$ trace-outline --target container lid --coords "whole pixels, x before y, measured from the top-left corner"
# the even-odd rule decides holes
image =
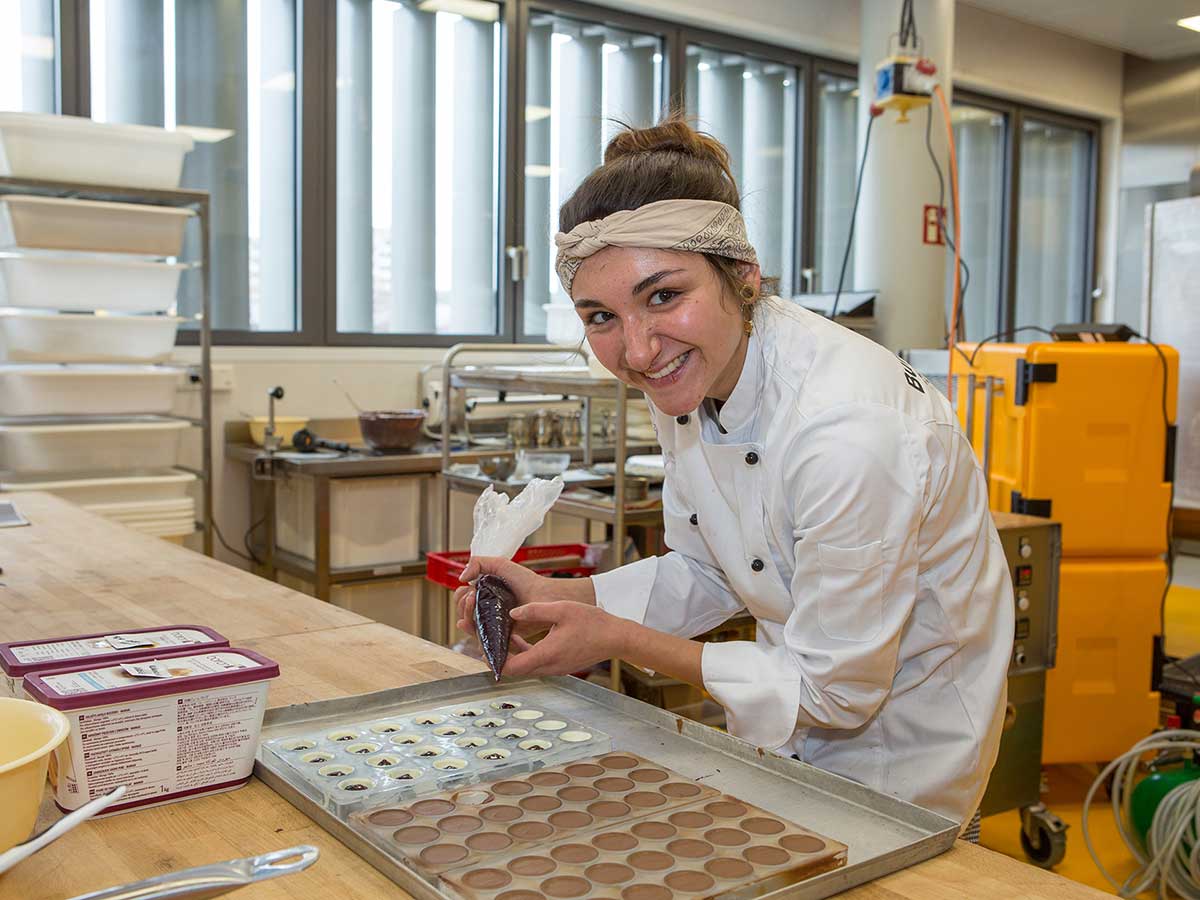
[[[277,663],[249,649],[224,648],[199,653],[194,649],[146,656],[123,665],[66,667],[26,676],[23,683],[26,692],[35,700],[62,711],[124,703],[163,696],[187,693],[270,679],[280,675]],[[128,671],[126,666],[144,666],[153,661],[161,662],[165,677],[141,677]]]
[[[0,643],[0,670],[13,677],[75,665],[140,658],[167,650],[173,651],[201,644],[225,647],[229,645],[228,639],[211,628],[197,625],[174,625],[120,630],[91,634]]]

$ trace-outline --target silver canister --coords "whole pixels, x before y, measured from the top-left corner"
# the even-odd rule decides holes
[[[566,414],[563,418],[562,425],[562,434],[563,446],[571,447],[580,446],[582,442],[582,412],[577,411]]]
[[[509,416],[507,420],[507,435],[510,446],[518,449],[530,446],[530,425],[529,418],[526,414],[518,413]]]
[[[533,439],[538,449],[551,446],[552,432],[552,428],[551,413],[545,409],[539,409],[535,414],[533,434]]]

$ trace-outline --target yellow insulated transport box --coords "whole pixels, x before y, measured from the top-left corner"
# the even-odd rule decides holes
[[[1055,668],[1047,671],[1042,763],[1047,764],[1111,761],[1154,730],[1158,723],[1159,693],[1151,689],[1154,636],[1158,633],[1160,604],[1167,574],[1165,562],[1155,559],[1092,560],[1063,558],[1060,567],[1058,614],[1058,650]]]
[[[1146,344],[1054,342],[1023,344],[962,344],[951,354],[956,406],[961,421],[982,460],[985,452],[985,388],[987,376],[994,378],[990,435],[990,503],[993,510],[1051,517],[1062,523],[1063,557],[1148,556],[1165,553],[1165,533],[1173,464],[1178,355],[1173,348],[1161,346],[1167,367],[1167,411],[1172,428],[1164,428],[1162,406],[1163,364],[1154,348]],[[969,402],[969,375],[975,375],[974,403]]]

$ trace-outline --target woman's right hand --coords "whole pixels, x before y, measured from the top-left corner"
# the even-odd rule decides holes
[[[458,615],[457,627],[465,632],[475,633],[474,612],[475,591],[473,582],[482,574],[491,574],[502,578],[512,589],[519,605],[538,602],[552,602],[566,600],[595,604],[595,594],[590,578],[564,579],[544,576],[507,559],[499,558],[473,557],[459,579],[465,583],[456,590],[455,598]],[[514,628],[518,634],[533,633],[543,629],[533,627],[526,629]]]

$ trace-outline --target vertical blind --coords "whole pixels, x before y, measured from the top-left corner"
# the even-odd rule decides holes
[[[54,12],[55,0],[3,0],[0,4],[0,111],[16,111],[53,113],[56,109],[56,57]]]
[[[814,290],[835,292],[846,247],[857,174],[857,136],[858,82],[853,78],[822,72],[818,74],[817,92],[814,263]],[[851,247],[845,278],[845,288],[854,288],[854,253]]]

